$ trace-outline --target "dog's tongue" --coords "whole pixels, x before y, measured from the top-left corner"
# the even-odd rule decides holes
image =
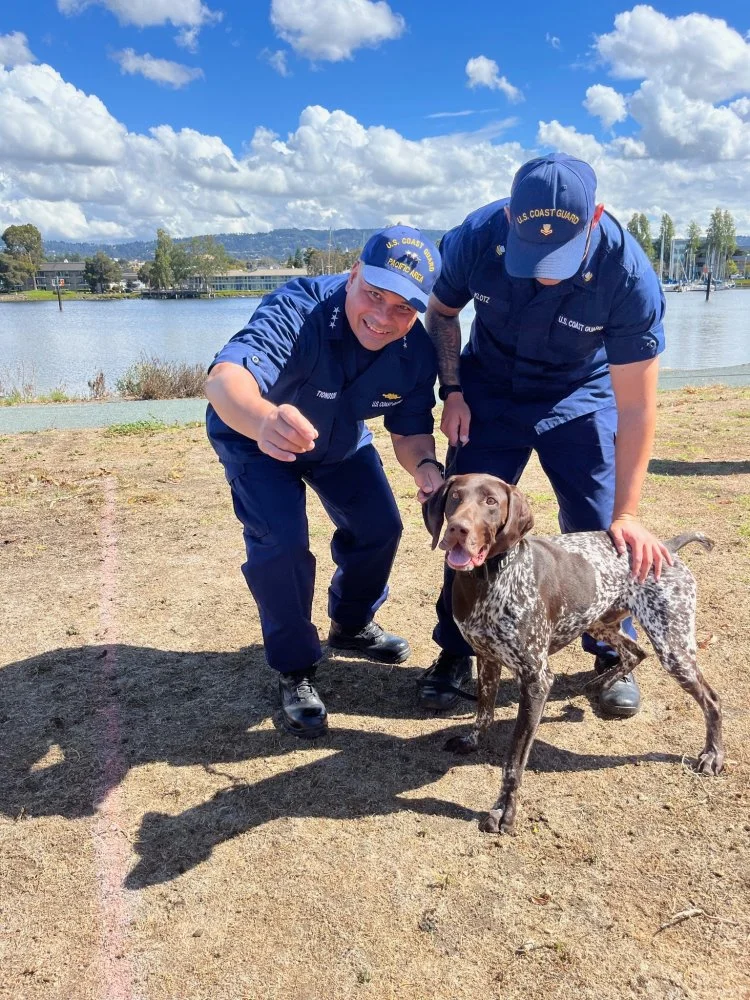
[[[454,546],[447,554],[447,561],[450,566],[455,569],[462,569],[472,562],[472,555],[459,543]]]

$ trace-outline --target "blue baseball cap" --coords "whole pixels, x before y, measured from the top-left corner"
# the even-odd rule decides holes
[[[369,284],[398,294],[419,312],[425,312],[431,290],[441,271],[441,258],[437,247],[418,230],[407,226],[395,225],[374,234],[366,243],[361,255],[363,277]]]
[[[519,169],[512,184],[509,208],[511,218],[505,256],[505,267],[511,276],[527,278],[548,278],[561,280],[572,277],[582,265],[591,220],[595,213],[596,176],[590,164],[560,152],[528,161]]]

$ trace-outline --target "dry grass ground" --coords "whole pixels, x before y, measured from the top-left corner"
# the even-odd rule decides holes
[[[581,692],[591,664],[572,646],[554,659],[558,677],[526,774],[516,838],[481,835],[475,820],[494,798],[517,699],[512,681],[503,682],[489,747],[477,757],[461,760],[441,750],[446,738],[468,723],[470,714],[436,719],[414,709],[414,681],[436,653],[430,639],[441,564],[430,548],[409,478],[396,467],[382,433],[378,440],[403,510],[405,533],[381,622],[410,638],[415,652],[406,666],[390,668],[344,658],[324,660],[318,679],[331,713],[331,735],[309,746],[276,730],[274,678],[264,663],[257,617],[241,576],[242,542],[222,474],[199,427],[121,434],[102,431],[46,432],[0,438],[0,557],[4,587],[0,681],[0,997],[123,1000],[275,1000],[533,998],[746,1000],[750,995],[750,624],[750,390],[711,389],[662,394],[658,441],[643,504],[644,519],[664,537],[692,528],[709,532],[718,544],[710,556],[693,546],[682,551],[699,580],[699,637],[702,668],[723,697],[728,761],[720,779],[699,778],[689,768],[703,737],[701,713],[650,657],[639,669],[645,707],[633,721],[606,721]],[[313,497],[310,528],[320,570],[314,620],[324,634],[329,527]],[[535,465],[521,483],[533,500],[539,534],[556,530],[551,490]]]

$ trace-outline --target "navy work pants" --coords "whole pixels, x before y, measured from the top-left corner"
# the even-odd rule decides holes
[[[615,441],[617,422],[616,408],[611,406],[574,419],[541,434],[505,418],[491,423],[471,420],[469,443],[460,449],[454,470],[456,474],[482,472],[495,475],[512,484],[518,482],[533,450],[537,452],[540,462],[555,492],[559,507],[559,523],[562,533],[608,529],[612,520],[615,484]],[[469,655],[473,652],[462,636],[453,619],[451,597],[454,572],[445,565],[443,588],[437,603],[438,623],[433,634],[434,641],[446,652],[457,655]],[[586,634],[582,640],[584,650],[596,655],[615,656],[612,648]],[[632,621],[629,617],[621,623],[624,630],[635,639]]]
[[[370,622],[388,594],[387,583],[402,532],[402,522],[377,450],[368,444],[340,463],[324,464],[284,463],[262,454],[228,474],[235,513],[242,525],[248,559],[241,568],[259,610],[267,661],[275,669],[283,673],[310,668],[322,655],[318,633],[311,621],[316,562],[310,550],[306,510],[306,485],[314,490],[336,528],[331,541],[331,555],[337,567],[329,588],[328,611],[330,618],[346,628],[357,630]]]

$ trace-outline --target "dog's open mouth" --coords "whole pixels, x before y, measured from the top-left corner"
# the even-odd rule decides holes
[[[453,570],[469,570],[479,567],[485,562],[489,549],[489,545],[482,545],[476,553],[472,553],[459,543],[457,543],[446,552],[446,562]]]

